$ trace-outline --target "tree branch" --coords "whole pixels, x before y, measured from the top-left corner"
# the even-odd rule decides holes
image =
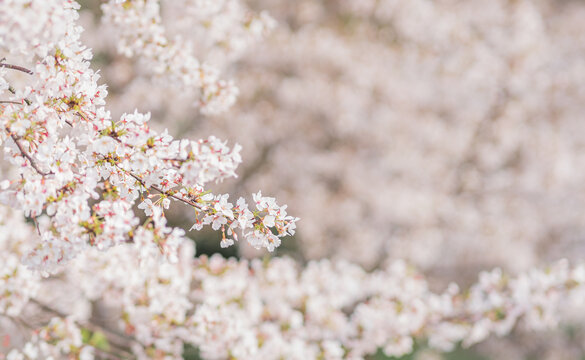
[[[117,165],[115,165],[118,169],[122,171],[136,180],[146,189],[152,189],[160,193],[173,198],[198,209],[201,211],[205,210],[201,205],[187,199],[185,199],[176,195],[163,190],[158,187],[154,185],[147,187],[142,179],[138,176],[129,171],[122,168]]]
[[[27,159],[32,167],[41,175],[44,176],[55,174],[52,172],[43,172],[38,166],[35,161],[24,149],[22,145],[19,140],[20,140],[18,137],[13,134],[10,134],[10,135],[12,139],[15,143],[21,153],[21,155]]]
[[[6,68],[23,72],[31,75],[35,73],[34,72],[24,67],[16,65],[8,64],[9,63],[0,62],[0,67],[2,67]]]

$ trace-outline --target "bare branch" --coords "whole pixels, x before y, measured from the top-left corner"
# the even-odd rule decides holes
[[[31,75],[35,73],[34,72],[24,67],[16,65],[8,64],[9,63],[0,62],[0,67],[2,67],[6,68],[23,72]]]

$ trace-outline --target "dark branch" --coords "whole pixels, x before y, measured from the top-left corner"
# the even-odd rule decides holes
[[[21,155],[27,159],[32,167],[41,175],[44,176],[55,174],[52,172],[43,172],[38,166],[35,161],[25,150],[20,142],[18,137],[12,134],[11,133],[11,138],[15,143],[21,153]]]
[[[8,64],[9,63],[0,62],[0,67],[2,67],[19,71],[26,73],[31,75],[34,74],[32,71],[24,67],[16,65]]]
[[[199,204],[184,198],[184,197],[173,194],[158,187],[154,185],[147,187],[144,181],[138,176],[129,171],[126,170],[116,165],[116,167],[139,182],[145,189],[151,189],[156,191],[162,194],[173,198],[186,204],[196,208],[201,211],[204,211],[204,208]]]

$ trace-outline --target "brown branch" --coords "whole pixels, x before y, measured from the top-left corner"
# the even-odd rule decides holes
[[[154,185],[147,187],[142,179],[138,176],[116,165],[116,167],[139,182],[145,189],[152,189],[160,193],[173,198],[186,204],[196,208],[200,210],[200,211],[204,211],[204,209],[201,205],[187,199],[185,199],[176,195],[163,190],[158,187]]]
[[[45,176],[55,174],[52,172],[43,172],[38,166],[35,161],[24,149],[17,136],[16,136],[12,134],[10,136],[15,143],[22,155],[24,157],[28,160],[30,164],[40,175]]]
[[[42,236],[41,233],[39,225],[36,219],[38,218],[36,217],[31,217],[34,224],[36,228],[37,232],[39,236]]]
[[[9,63],[0,62],[0,67],[2,67],[6,68],[23,72],[31,75],[35,73],[34,72],[24,67],[16,65],[8,64]]]
[[[16,90],[11,86],[10,85],[8,89],[12,94],[16,94]],[[23,100],[25,101],[27,105],[31,105],[32,103],[29,99],[25,98]]]

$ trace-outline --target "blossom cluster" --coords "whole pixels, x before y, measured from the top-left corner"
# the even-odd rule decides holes
[[[158,0],[129,0],[127,1],[110,1],[102,5],[104,23],[114,27],[118,38],[117,48],[119,52],[129,57],[138,57],[152,74],[165,76],[164,80],[176,84],[180,91],[200,89],[197,105],[203,114],[217,114],[225,111],[234,104],[239,91],[232,81],[220,80],[220,70],[206,62],[201,63],[195,54],[204,50],[213,61],[217,58],[210,51],[220,49],[224,53],[229,53],[231,57],[236,56],[251,43],[262,36],[274,26],[273,20],[265,13],[255,15],[245,9],[238,0],[207,1],[188,0],[174,1],[167,1],[165,10],[180,12],[183,19],[189,19],[190,32],[197,26],[205,26],[206,30],[194,43],[178,35],[171,37],[163,23],[161,15],[161,5]],[[179,23],[173,27],[182,27]]]
[[[0,262],[2,266],[0,270],[0,314],[4,314],[10,316],[18,316],[28,302],[30,297],[37,293],[39,287],[38,280],[38,275],[30,271],[21,262],[21,258],[25,250],[25,246],[28,240],[34,237],[34,233],[32,228],[24,223],[21,214],[15,213],[0,205]]]
[[[66,357],[71,359],[88,360],[94,360],[95,350],[92,346],[83,343],[82,332],[72,319],[54,317],[47,325],[37,331],[39,332],[32,335],[32,339],[26,343],[20,351],[13,349],[6,355],[6,359],[11,360],[46,359],[57,359]]]
[[[141,249],[128,244],[115,247],[106,253],[93,249],[80,255],[55,279],[44,279],[26,268],[20,271],[33,277],[38,287],[25,298],[26,309],[0,313],[10,319],[24,319],[35,308],[47,311],[55,318],[22,347],[13,347],[6,359],[34,359],[30,352],[51,352],[86,360],[103,352],[115,356],[129,352],[140,359],[180,359],[187,343],[198,348],[203,359],[231,358],[236,359],[361,359],[381,349],[387,356],[398,356],[412,352],[414,341],[426,340],[431,348],[448,351],[461,341],[465,347],[484,341],[491,335],[505,336],[520,322],[526,329],[539,330],[555,327],[562,311],[571,308],[580,309],[585,291],[585,267],[581,265],[572,267],[565,261],[515,276],[509,276],[498,269],[481,273],[477,282],[464,292],[454,283],[441,292],[431,291],[425,277],[403,261],[390,262],[372,273],[348,262],[325,260],[310,262],[303,268],[289,257],[266,260],[240,261],[219,256],[193,258],[193,243],[186,242],[180,245],[178,262],[161,264],[155,253],[140,254]],[[108,309],[111,321],[99,323],[95,317],[96,304]],[[103,334],[101,346],[87,339],[80,341],[80,331]],[[47,290],[57,295],[59,302],[47,303]]]
[[[235,176],[235,169],[241,161],[238,144],[231,149],[215,137],[200,141],[176,140],[165,131],[160,133],[148,126],[149,114],[123,114],[116,122],[105,108],[106,86],[98,84],[99,75],[90,68],[91,51],[80,42],[81,27],[76,24],[78,6],[74,1],[34,1],[28,7],[3,2],[0,11],[3,15],[2,32],[13,35],[2,44],[7,53],[26,57],[35,62],[31,69],[5,62],[0,67],[26,74],[26,80],[14,80],[4,71],[3,80],[11,86],[2,92],[3,101],[0,107],[0,137],[5,149],[5,157],[17,172],[11,177],[2,181],[1,201],[21,210],[36,223],[41,238],[26,256],[25,263],[32,268],[50,272],[89,247],[104,250],[119,244],[132,242],[138,246],[148,240],[168,259],[175,260],[177,245],[184,240],[184,230],[168,228],[164,212],[172,202],[181,202],[194,209],[196,224],[221,223],[224,234],[236,238],[235,229],[241,230],[245,239],[257,247],[266,247],[272,250],[280,243],[279,237],[293,234],[297,218],[290,216],[272,200],[269,214],[265,215],[260,207],[254,212],[250,211],[243,199],[239,200],[234,212],[227,213],[234,205],[226,202],[227,195],[212,196],[204,185]],[[45,36],[54,34],[54,38],[43,39],[45,47],[37,47],[39,40],[22,25],[25,21],[36,22],[39,32],[46,30]],[[143,222],[132,208],[139,201],[147,217]],[[46,17],[34,21],[37,12],[42,12]],[[12,49],[12,41],[20,43]]]
[[[93,26],[73,0],[0,0],[0,98],[0,142],[4,151],[0,171],[0,360],[67,359],[178,359],[191,346],[205,359],[362,359],[379,352],[396,357],[412,352],[418,342],[443,353],[460,344],[466,347],[519,330],[554,329],[560,321],[575,322],[566,313],[583,305],[585,294],[585,266],[561,260],[546,268],[541,262],[559,254],[578,256],[585,177],[581,167],[583,92],[582,56],[576,51],[585,7],[571,2],[494,1],[434,2],[424,0],[302,1],[255,1],[284,23],[261,49],[262,57],[243,51],[275,27],[266,12],[254,13],[237,0],[97,0],[101,25],[84,35],[80,24]],[[297,219],[264,192],[282,187],[306,219],[300,239],[300,257],[337,256],[334,260],[308,260],[302,265],[288,257],[240,260],[195,255],[195,243],[186,240],[186,229],[201,230],[206,226],[221,233],[220,247],[232,246],[242,238],[254,248],[276,249],[284,236],[295,234]],[[471,286],[433,284],[442,274],[417,272],[411,261],[427,270],[445,264],[486,268],[499,261],[506,270],[483,271]],[[210,190],[214,184],[234,177],[243,157],[251,159],[235,186],[252,191],[251,201]],[[193,101],[203,114],[220,114],[232,106],[239,92],[238,121],[229,116],[210,119],[193,111]],[[182,206],[190,224],[176,228],[170,204]],[[105,58],[108,66],[98,73],[89,62]],[[205,137],[197,141],[175,138],[191,131]],[[231,146],[210,132],[245,144]],[[106,43],[90,51],[85,39]],[[128,111],[128,103],[153,112]],[[223,74],[237,77],[239,90]],[[117,85],[106,89],[99,77]],[[373,270],[339,259],[346,257]]]
[[[286,189],[286,202],[305,222],[297,237],[303,258],[339,257],[373,268],[387,257],[404,258],[445,280],[499,265],[517,272],[565,257],[577,262],[582,258],[585,227],[585,157],[582,151],[585,103],[582,53],[585,49],[583,22],[585,3],[573,1],[478,1],[378,0],[322,2],[310,0],[288,1],[258,0],[281,24],[254,54],[243,57],[234,76],[242,93],[233,111],[246,121],[238,127],[228,115],[208,121],[185,121],[175,126],[195,134],[212,131],[222,138],[238,139],[246,159],[237,186],[254,192],[260,183],[264,192]],[[172,120],[188,111],[162,101],[151,108]],[[123,94],[137,100],[137,93],[129,86]]]

